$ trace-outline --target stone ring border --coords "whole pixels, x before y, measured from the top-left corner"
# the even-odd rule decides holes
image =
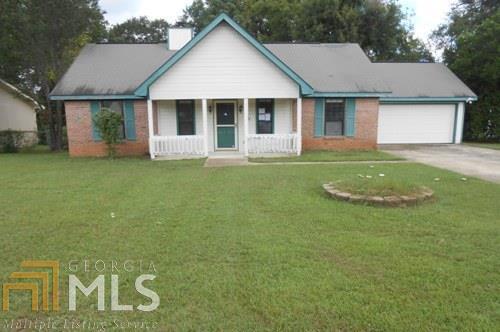
[[[413,206],[431,200],[434,196],[434,191],[429,188],[422,186],[420,191],[409,195],[374,196],[353,194],[339,189],[332,183],[323,184],[324,189],[330,197],[340,201],[344,201],[352,203],[365,204],[374,206],[391,207],[402,207]]]

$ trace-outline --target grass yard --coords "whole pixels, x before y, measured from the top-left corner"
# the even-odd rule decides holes
[[[469,142],[465,142],[467,143],[463,143],[466,145],[483,148],[498,150],[500,150],[500,143],[483,143]]]
[[[0,232],[1,254],[0,276],[4,282],[24,259],[57,259],[63,265],[61,283],[61,311],[49,317],[110,321],[114,319],[157,321],[159,331],[310,331],[314,330],[373,331],[498,330],[500,323],[500,186],[475,179],[461,181],[461,175],[417,164],[376,164],[373,169],[366,164],[260,166],[256,167],[201,168],[202,161],[156,162],[138,159],[69,159],[66,154],[34,154],[0,155]],[[79,295],[77,311],[68,313],[68,261],[85,259],[110,261],[141,260],[155,262],[157,279],[146,285],[160,294],[161,306],[153,313],[109,311],[109,272],[107,276],[106,312],[96,312],[96,294],[86,299]],[[321,184],[358,175],[384,173],[386,178],[422,184],[436,190],[436,204],[404,209],[388,209],[348,204],[332,200],[324,194]],[[120,304],[136,304],[148,301],[133,288],[137,273],[120,273]],[[33,317],[28,300],[11,299],[11,311],[1,318]],[[93,271],[76,274],[87,286],[99,273]]]
[[[328,151],[305,151],[299,156],[276,157],[272,157],[250,158],[251,162],[267,163],[274,162],[323,162],[358,161],[384,161],[401,160],[403,159],[385,152],[374,150],[367,150],[365,151],[334,151],[336,152]]]

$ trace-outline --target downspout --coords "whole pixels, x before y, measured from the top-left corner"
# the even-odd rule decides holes
[[[457,129],[458,115],[458,111],[459,103],[456,103],[455,105],[454,118],[453,135],[452,143],[455,144],[456,144],[456,135]]]

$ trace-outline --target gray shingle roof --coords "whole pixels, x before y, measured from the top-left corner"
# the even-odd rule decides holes
[[[358,44],[265,44],[265,46],[314,88],[315,92],[348,93],[392,93],[389,97],[475,97],[474,93],[445,66],[441,64],[417,63],[371,63]],[[167,50],[166,44],[87,44],[51,93],[52,96],[107,95],[133,95],[136,88],[143,82],[158,68],[176,52]]]
[[[358,44],[264,44],[269,49],[315,89],[315,92],[381,93],[390,91],[389,87],[379,78],[370,61]]]
[[[443,64],[439,63],[374,63],[373,66],[376,70],[378,74],[389,86],[392,93],[390,97],[426,98],[447,97],[476,97],[476,95],[448,68]]]
[[[61,79],[50,94],[54,96],[63,95],[132,95],[137,87],[152,73],[176,52],[167,50],[166,44],[88,44],[82,50],[69,69]]]

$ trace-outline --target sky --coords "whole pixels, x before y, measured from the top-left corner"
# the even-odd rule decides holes
[[[192,0],[100,0],[101,7],[108,13],[104,16],[110,24],[114,24],[122,22],[131,17],[146,16],[152,19],[161,18],[165,19],[170,23],[175,23],[176,19],[181,15],[184,8],[192,2]],[[447,13],[450,11],[452,4],[457,0],[399,0],[403,7],[407,9],[411,15],[411,22],[414,27],[415,35],[426,42],[430,34],[439,24],[445,22]]]

